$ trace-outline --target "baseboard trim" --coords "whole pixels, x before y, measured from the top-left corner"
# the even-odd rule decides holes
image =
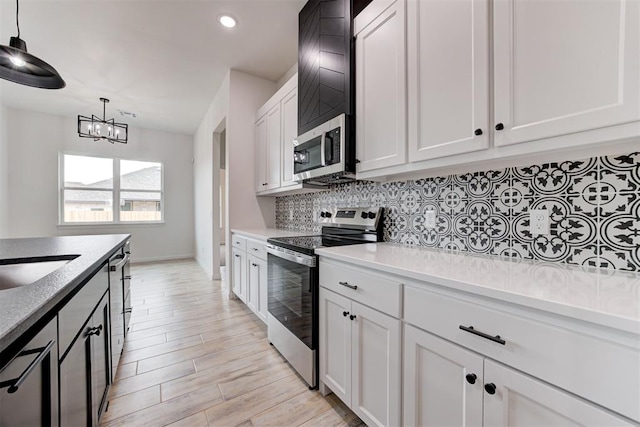
[[[131,264],[137,264],[153,262],[162,261],[179,260],[190,259],[194,259],[194,254],[183,254],[181,255],[174,255],[159,257],[136,258],[131,260]]]

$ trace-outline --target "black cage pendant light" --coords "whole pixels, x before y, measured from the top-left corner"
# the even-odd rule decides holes
[[[89,117],[78,115],[78,133],[79,137],[88,138],[92,138],[96,141],[101,140],[106,140],[112,143],[118,142],[126,144],[128,141],[128,125],[123,123],[117,123],[112,119],[106,120],[106,104],[110,100],[105,98],[99,98],[103,105],[103,119],[93,115]]]
[[[0,45],[0,78],[20,84],[38,88],[51,89],[59,89],[64,88],[66,84],[57,71],[49,64],[27,52],[26,42],[20,38],[20,31],[18,15],[19,13],[19,0],[16,0],[16,16],[17,36],[10,38],[9,46],[4,45]]]

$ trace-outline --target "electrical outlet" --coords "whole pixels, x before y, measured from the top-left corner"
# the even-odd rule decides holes
[[[532,235],[546,235],[550,234],[549,227],[550,229],[549,220],[549,215],[548,210],[544,209],[539,210],[530,210],[530,230]]]
[[[425,227],[428,229],[432,229],[436,227],[436,218],[435,211],[431,210],[429,210],[425,212]]]

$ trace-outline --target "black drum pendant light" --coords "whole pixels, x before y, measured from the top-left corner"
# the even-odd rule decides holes
[[[16,15],[17,37],[11,37],[9,46],[4,45],[0,45],[0,78],[20,84],[39,88],[50,89],[57,89],[64,88],[66,84],[59,74],[52,66],[27,52],[26,42],[20,38],[20,30],[18,17],[19,7],[19,0],[16,0]]]

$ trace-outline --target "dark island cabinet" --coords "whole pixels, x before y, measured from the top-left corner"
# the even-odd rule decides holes
[[[7,427],[42,426],[58,426],[58,348],[56,340],[57,336],[57,318],[55,317],[43,327],[23,346],[12,354],[4,353],[0,356],[0,426]]]
[[[64,426],[97,426],[105,406],[108,389],[111,379],[110,320],[109,297],[108,292],[109,282],[108,265],[104,264],[99,270],[67,304],[59,311],[59,333],[61,337],[73,335],[74,337],[69,347],[60,350],[62,354],[60,361],[60,423]]]

